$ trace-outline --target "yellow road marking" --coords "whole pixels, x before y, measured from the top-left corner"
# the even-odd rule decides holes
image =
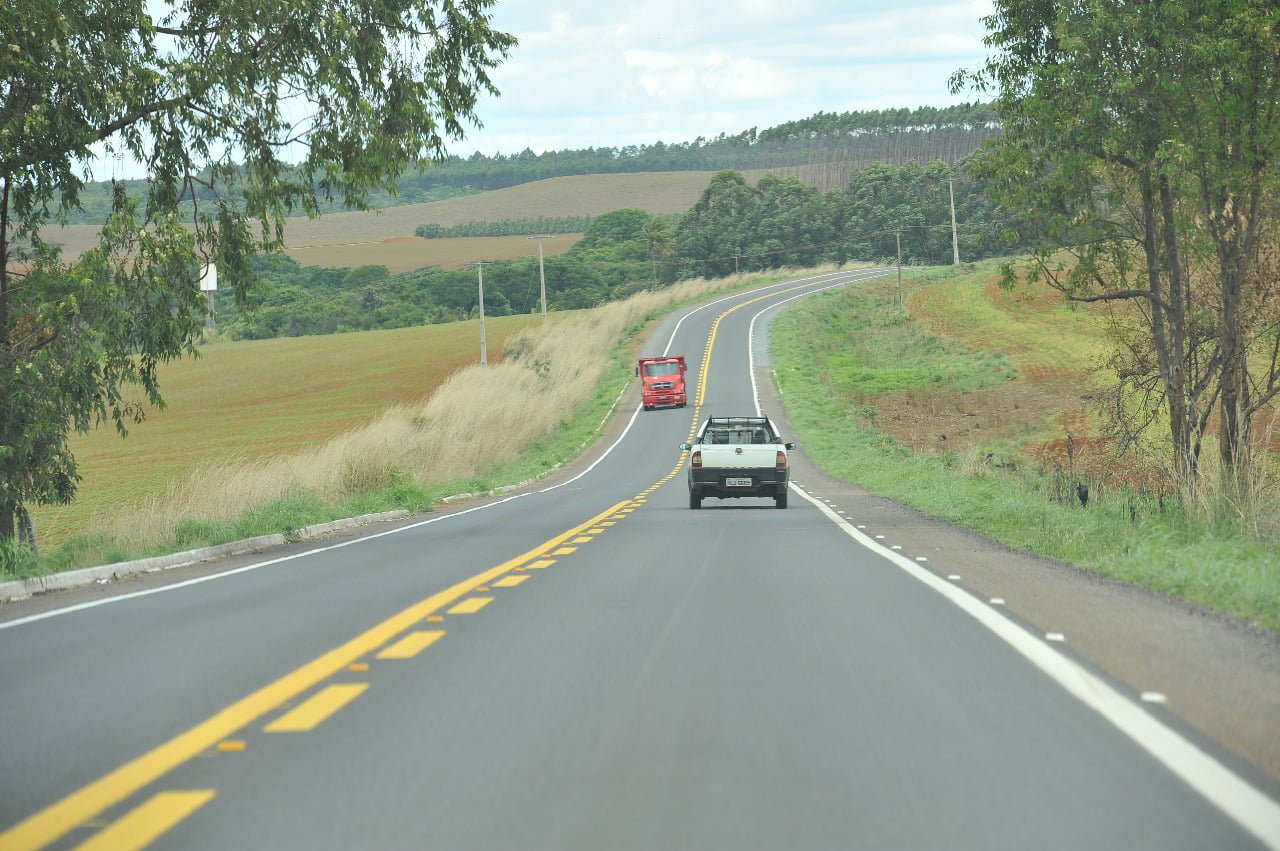
[[[377,654],[377,659],[408,659],[413,657],[422,650],[431,645],[446,634],[443,630],[414,631]]]
[[[542,569],[550,566],[555,563],[555,559],[542,559],[526,565],[528,569]]]
[[[602,534],[604,531],[604,523],[601,526],[590,529],[587,533],[594,535]]]
[[[591,536],[580,536],[573,539],[570,543],[575,544],[581,544],[589,542],[593,539]]]
[[[218,743],[216,749],[220,752],[240,752],[244,751],[246,746],[244,741],[240,740],[225,740]]]
[[[8,851],[31,851],[42,848],[180,765],[215,746],[220,741],[379,648],[445,606],[469,594],[476,587],[496,579],[612,515],[628,502],[624,500],[577,526],[508,561],[421,600],[342,645],[322,655],[165,742],[0,833],[0,847]]]
[[[368,688],[368,683],[345,683],[331,685],[264,727],[265,732],[303,732],[311,730],[353,700]]]
[[[128,851],[145,847],[215,796],[215,790],[202,790],[185,792],[167,792],[159,793],[80,845],[75,851]]]
[[[521,576],[510,576],[493,583],[493,587],[500,587],[504,588],[517,586],[531,577],[527,575]]]
[[[556,549],[551,553],[554,555],[566,555],[571,554],[576,551],[576,547],[567,546]]]
[[[471,597],[466,599],[449,609],[447,614],[471,614],[479,611],[490,603],[493,598],[489,597]]]
[[[559,545],[593,525],[626,518],[631,500],[624,500],[587,521],[510,560],[430,596],[222,710],[203,721],[0,833],[0,847],[8,851],[32,851],[50,844],[178,766],[208,750],[222,740],[380,647],[447,605]],[[713,324],[700,374],[698,395],[694,406],[692,436],[701,414],[714,336],[718,327],[719,317]],[[773,292],[729,309],[725,315],[755,301],[793,291],[789,289]],[[533,562],[529,567],[548,565]]]

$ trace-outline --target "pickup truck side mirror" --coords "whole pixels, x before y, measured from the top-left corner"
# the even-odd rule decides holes
[[[693,446],[689,443],[682,443],[678,446],[683,450],[690,450]]]
[[[793,450],[797,445],[793,442],[789,442],[784,444],[784,447],[788,450]]]

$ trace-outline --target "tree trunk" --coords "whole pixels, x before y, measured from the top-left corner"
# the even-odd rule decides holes
[[[1190,484],[1195,480],[1195,466],[1187,414],[1186,381],[1183,354],[1185,339],[1180,271],[1176,279],[1178,289],[1175,293],[1175,277],[1170,269],[1170,291],[1166,299],[1162,279],[1162,261],[1156,192],[1149,171],[1143,170],[1139,175],[1144,233],[1143,242],[1151,306],[1150,325],[1168,406],[1169,429],[1174,455],[1174,468],[1181,483]]]
[[[32,553],[38,555],[38,551],[33,522],[28,511],[20,506],[16,512],[17,522],[17,539],[28,547]]]
[[[1222,350],[1222,369],[1220,381],[1219,428],[1219,442],[1222,472],[1229,480],[1238,474],[1240,465],[1245,462],[1244,441],[1248,426],[1248,385],[1246,355],[1240,324],[1241,283],[1236,270],[1224,270],[1221,279],[1220,345]]]
[[[1172,439],[1175,453],[1175,468],[1186,484],[1193,485],[1197,475],[1198,455],[1196,436],[1193,428],[1196,399],[1188,393],[1186,322],[1191,303],[1190,292],[1186,283],[1178,243],[1175,201],[1167,177],[1161,176],[1158,181],[1160,211],[1160,232],[1164,248],[1163,257],[1157,257],[1158,266],[1161,259],[1169,277],[1167,322],[1168,326],[1168,357],[1172,367],[1169,397]]]

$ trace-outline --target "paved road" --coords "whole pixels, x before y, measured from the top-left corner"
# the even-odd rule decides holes
[[[910,554],[881,548],[825,503],[797,492],[786,511],[765,500],[708,501],[700,512],[688,510],[679,449],[698,417],[755,410],[749,339],[754,316],[778,301],[863,276],[844,274],[787,283],[710,304],[660,328],[652,349],[685,353],[700,383],[698,407],[636,415],[618,443],[595,466],[566,482],[406,523],[375,536],[307,548],[180,585],[138,585],[147,592],[0,629],[0,848],[352,849],[945,848],[1280,848],[1280,807],[1233,774],[1211,747],[1194,745],[991,603],[951,585]]]

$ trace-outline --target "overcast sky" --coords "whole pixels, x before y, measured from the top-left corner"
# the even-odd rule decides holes
[[[502,96],[482,99],[476,111],[484,126],[449,144],[448,152],[465,157],[477,151],[487,155],[552,150],[683,142],[769,127],[824,112],[941,106],[979,99],[973,92],[951,95],[946,80],[957,68],[975,68],[986,55],[981,17],[991,14],[991,0],[676,0],[617,3],[607,0],[499,0],[492,10],[494,27],[517,36],[519,43],[492,76]],[[142,167],[123,157],[102,157],[93,161],[94,179],[143,177]]]
[[[975,93],[950,94],[946,80],[955,69],[976,67],[986,54],[981,18],[992,13],[990,0],[851,2],[844,0],[654,0],[617,4],[604,0],[499,0],[493,11],[494,25],[521,41],[494,77],[502,97],[484,100],[477,110],[484,127],[449,147],[452,154],[497,153],[680,142],[775,125],[823,112],[946,105],[979,99]]]

